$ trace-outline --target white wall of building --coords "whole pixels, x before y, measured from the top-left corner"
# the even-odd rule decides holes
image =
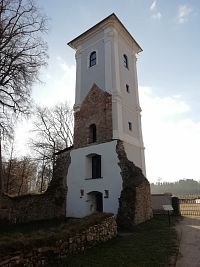
[[[127,157],[136,165],[142,169],[144,175],[146,175],[145,160],[144,153],[144,149],[141,125],[141,119],[139,102],[138,89],[137,73],[136,60],[136,54],[132,46],[122,35],[118,34],[117,41],[118,39],[118,50],[116,53],[119,60],[119,71],[120,93],[119,100],[114,102],[113,109],[113,120],[115,121],[115,125],[117,120],[119,125],[121,126],[116,129],[118,130],[114,129],[114,133],[119,139],[124,141],[125,151],[126,149]],[[124,53],[128,59],[128,69],[124,67],[123,61],[123,57]],[[117,104],[119,109],[121,110],[121,114],[115,111]],[[129,121],[132,125],[132,130],[129,129]],[[125,89],[127,84],[129,87],[129,92]],[[118,118],[115,117],[118,116]]]
[[[127,157],[130,161],[131,161],[137,166],[142,169],[144,176],[146,176],[145,162],[143,161],[144,159],[144,149],[137,145],[133,145],[129,143],[123,142],[125,151],[126,151]]]
[[[132,48],[131,44],[129,44],[119,33],[118,40],[118,47],[119,67],[120,78],[121,100],[122,110],[123,118],[122,116],[123,124],[123,130],[121,139],[129,142],[125,136],[129,135],[136,138],[140,141],[141,137],[140,139],[138,128],[140,127],[139,122],[140,117],[138,115],[139,104],[138,93],[137,77],[136,62],[136,57],[135,53]],[[124,53],[128,59],[128,68],[124,67],[123,61],[123,57]],[[132,122],[133,129],[131,132],[128,128],[128,122]],[[129,85],[129,94],[126,90],[126,84]],[[140,145],[143,146],[143,144]]]
[[[94,83],[96,83],[99,88],[104,89],[105,87],[105,63],[104,50],[103,35],[103,31],[99,31],[88,40],[87,40],[81,44],[81,45],[77,51],[76,56],[77,69],[76,78],[76,91],[75,106],[79,106],[83,101],[87,95]],[[94,51],[96,51],[97,55],[97,64],[91,67],[89,67],[89,58],[90,54]]]
[[[145,168],[144,149],[141,125],[141,119],[139,102],[138,91],[137,71],[136,64],[136,52],[133,43],[127,40],[127,38],[116,28],[112,25],[107,25],[109,26],[94,31],[94,34],[90,33],[90,38],[87,38],[81,42],[76,55],[77,61],[76,94],[76,99],[75,106],[80,106],[94,83],[95,83],[102,89],[111,93],[112,95],[112,108],[113,130],[113,139],[119,139],[131,145],[130,147],[138,147],[132,150],[132,159],[137,159],[134,163],[142,168],[144,175],[145,173]],[[89,57],[92,51],[96,51],[97,55],[97,64],[89,68]],[[128,69],[124,67],[124,53],[128,59]],[[129,85],[129,93],[126,89],[126,84]],[[132,125],[132,130],[129,129],[129,121]]]
[[[93,144],[77,149],[71,150],[71,163],[68,170],[67,183],[68,188],[66,208],[67,217],[83,217],[92,213],[95,209],[95,195],[88,193],[93,192],[100,192],[103,196],[103,211],[117,214],[120,194],[122,189],[122,179],[120,174],[121,170],[118,164],[119,160],[116,151],[117,139],[122,140],[129,160],[133,161],[135,165],[140,166],[145,176],[145,164],[143,140],[142,135],[140,109],[138,93],[137,68],[136,65],[136,54],[142,50],[132,37],[118,20],[114,14],[96,25],[69,43],[76,51],[76,92],[74,110],[78,110],[94,83],[101,89],[106,91],[112,94],[112,117],[113,137],[114,141],[100,144]],[[91,179],[91,170],[92,166],[90,154],[96,154],[101,155],[101,179]],[[94,50],[97,56],[96,61],[96,65],[89,67],[89,59],[90,55]],[[124,53],[128,58],[128,70],[124,65]],[[132,125],[132,130],[129,129],[129,121]],[[129,93],[126,89],[127,84],[129,87]],[[109,192],[108,198],[105,198],[107,192]]]
[[[91,145],[71,151],[71,163],[68,172],[67,181],[68,189],[66,210],[67,208],[67,217],[82,217],[91,214],[93,210],[91,208],[92,201],[90,196],[86,195],[93,191],[97,191],[103,193],[103,212],[111,212],[117,215],[118,207],[118,199],[120,196],[122,188],[122,179],[120,174],[121,170],[118,165],[119,160],[116,151],[116,147],[117,141],[113,141],[109,142],[95,145]],[[94,153],[101,155],[102,179],[88,179],[89,169],[88,159],[87,155],[91,154]],[[109,190],[109,198],[104,198],[105,194],[105,190]],[[84,190],[84,194],[81,198],[81,190]]]

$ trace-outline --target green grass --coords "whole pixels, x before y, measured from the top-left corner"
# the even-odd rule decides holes
[[[116,238],[108,242],[86,251],[82,254],[67,257],[66,259],[56,265],[50,265],[53,266],[65,266],[74,267],[72,266],[93,267],[99,266],[108,267],[119,267],[123,266],[130,267],[159,267],[164,266],[166,262],[168,262],[170,256],[175,255],[177,251],[177,237],[176,232],[173,226],[176,220],[174,217],[172,220],[172,226],[169,228],[167,216],[160,215],[162,216],[156,216],[151,220],[136,227],[133,231],[128,233],[124,232],[119,234]]]

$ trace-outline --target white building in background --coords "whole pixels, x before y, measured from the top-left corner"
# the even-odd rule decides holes
[[[137,74],[136,63],[136,56],[142,49],[120,21],[115,14],[112,14],[67,44],[76,51],[76,93],[74,109],[75,121],[74,146],[70,153],[71,157],[71,163],[68,170],[67,181],[68,190],[67,197],[67,216],[74,217],[82,217],[97,211],[111,212],[117,214],[119,206],[119,199],[123,188],[122,183],[123,181],[119,164],[119,156],[116,150],[118,140],[122,141],[128,159],[141,169],[145,176],[145,168],[144,149],[141,126],[141,109],[139,104]]]

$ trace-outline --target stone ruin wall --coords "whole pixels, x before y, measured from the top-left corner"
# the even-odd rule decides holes
[[[15,197],[10,197],[4,194],[0,196],[0,220],[5,222],[14,223],[22,223],[37,220],[41,220],[61,217],[66,215],[66,201],[67,187],[65,183],[68,170],[71,160],[70,155],[70,151],[67,151],[59,155],[52,180],[46,192],[39,194],[32,194]],[[117,220],[119,226],[127,228],[143,222],[151,218],[152,214],[150,190],[150,186],[148,181],[142,173],[141,169],[135,166],[134,163],[128,160],[122,141],[118,141],[116,150],[118,155],[123,185],[119,201],[119,206]]]
[[[6,195],[0,195],[0,219],[13,223],[19,223],[37,220],[49,219],[64,216],[66,215],[66,201],[67,185],[65,184],[69,165],[71,161],[69,149],[64,152],[59,154],[52,180],[46,192],[35,195],[31,194],[17,197],[10,197]],[[127,228],[147,220],[151,218],[152,214],[150,190],[150,186],[148,181],[142,173],[141,169],[134,165],[134,163],[128,160],[122,141],[118,140],[116,150],[119,160],[119,165],[121,169],[122,183],[122,189],[119,201],[119,206],[117,218],[118,225]],[[75,125],[75,132],[78,136],[79,129],[87,129],[86,121],[82,121],[82,117],[81,113],[84,112],[88,123],[92,120],[92,122],[97,124],[97,133],[98,131],[98,127],[105,133],[97,137],[97,142],[110,141],[112,133],[112,110],[111,95],[104,92],[96,86],[94,85],[87,97],[86,96],[85,103],[81,108],[81,112],[77,112],[75,116],[78,121]],[[81,138],[81,140],[77,137],[75,140],[76,146],[79,147],[86,145]],[[91,112],[96,107],[95,100],[101,95],[98,112]],[[103,126],[108,126],[109,132],[104,131]],[[87,118],[87,114],[92,114],[93,118]],[[85,132],[84,141],[88,135],[88,132]],[[86,106],[89,106],[91,109],[87,110]],[[102,136],[103,140],[99,140],[100,136]],[[96,120],[101,117],[100,121]],[[95,105],[90,105],[91,102]]]
[[[152,210],[151,194],[150,190],[150,186],[148,181],[144,181],[142,184],[137,187],[136,188],[136,198],[135,217],[135,223],[136,225],[148,220],[153,217]]]
[[[94,247],[96,245],[107,241],[113,238],[117,235],[117,226],[116,221],[114,216],[110,216],[100,223],[90,227],[86,230],[80,233],[77,233],[69,237],[63,236],[62,240],[55,241],[55,243],[50,246],[37,247],[33,247],[32,250],[27,251],[23,250],[8,254],[0,255],[0,267],[8,267],[25,266],[29,267],[50,266],[57,266],[55,262],[69,255],[78,253],[83,252],[88,248]]]
[[[65,183],[68,170],[71,160],[70,156],[70,152],[58,156],[52,179],[49,185],[47,190],[43,193],[39,194],[30,194],[14,197],[3,194],[0,195],[0,221],[4,222],[15,223],[22,223],[37,220],[42,220],[61,217],[66,215],[66,210],[65,212],[66,205],[66,199],[67,187]]]
[[[117,217],[117,222],[119,227],[124,228],[131,228],[136,225],[152,218],[153,215],[152,210],[150,189],[150,185],[148,181],[144,175],[143,176],[142,170],[138,167],[134,165],[134,163],[128,160],[122,141],[118,140],[116,151],[118,155],[119,161],[118,165],[119,165],[121,169],[122,183],[122,189],[121,194],[119,200],[119,207]]]

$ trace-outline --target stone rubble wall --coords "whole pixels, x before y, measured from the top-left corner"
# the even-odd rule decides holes
[[[30,194],[13,197],[5,194],[0,194],[0,222],[17,223],[23,223],[31,221],[40,220],[44,220],[59,217],[65,216],[66,199],[67,187],[65,182],[68,170],[71,160],[69,152],[59,156],[54,170],[53,177],[49,185],[47,190],[43,193],[39,194]]]
[[[55,241],[55,244],[50,246],[46,247],[33,248],[31,251],[25,252],[25,250],[16,252],[12,254],[6,255],[0,258],[0,267],[15,267],[20,266],[29,267],[50,266],[54,266],[52,263],[69,255],[70,255],[85,251],[85,249],[93,247],[98,244],[105,242],[113,238],[117,235],[117,224],[114,216],[110,216],[103,221],[99,224],[90,227],[86,230],[78,234],[68,237],[63,236],[63,240]]]
[[[136,188],[136,197],[135,216],[135,223],[136,225],[141,223],[152,218],[152,207],[151,196],[150,187],[148,181],[144,181],[142,184],[137,187]]]
[[[143,174],[141,169],[128,159],[122,141],[118,140],[117,146],[116,147],[116,151],[118,155],[119,161],[119,165],[121,169],[122,183],[122,189],[121,194],[119,200],[119,206],[117,218],[117,222],[119,227],[124,228],[131,228],[136,225],[150,219],[153,215],[152,210],[150,188],[150,184],[146,178]]]

